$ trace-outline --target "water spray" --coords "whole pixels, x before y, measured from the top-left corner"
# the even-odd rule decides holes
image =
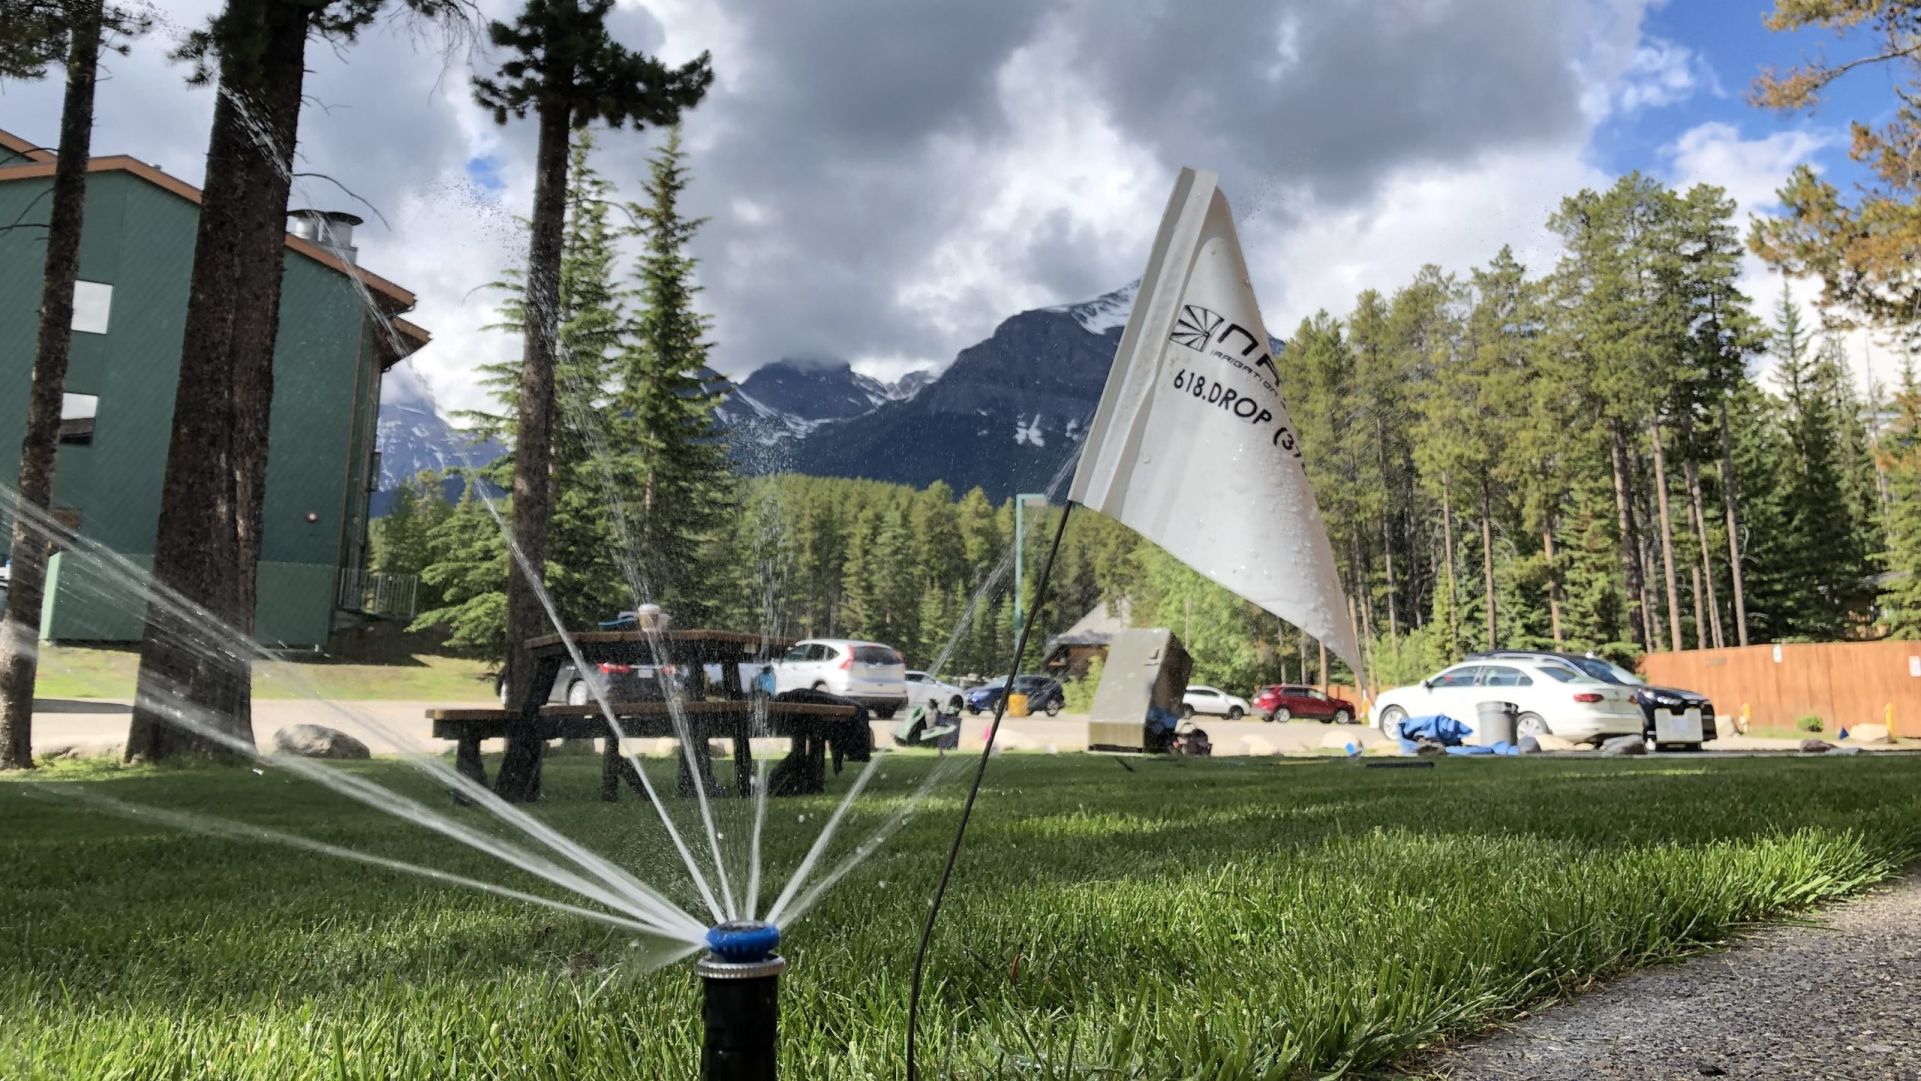
[[[696,970],[703,983],[703,1037],[701,1078],[705,1081],[774,1081],[778,1071],[778,983],[787,963],[776,952],[781,936],[776,926],[760,921],[742,920],[721,923],[707,932],[706,939],[710,952],[698,962]]]

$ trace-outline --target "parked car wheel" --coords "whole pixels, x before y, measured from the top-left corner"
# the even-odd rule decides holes
[[[1346,710],[1337,710],[1333,718],[1333,723],[1340,725],[1347,725],[1353,723],[1354,717]]]
[[[1406,712],[1398,706],[1390,706],[1382,712],[1379,724],[1380,730],[1385,737],[1398,740],[1400,736],[1401,726],[1406,719]]]
[[[1239,721],[1244,715],[1244,711],[1238,706],[1230,706],[1227,716],[1229,720]]]
[[[1181,708],[1180,715],[1181,719],[1192,719],[1195,714],[1195,711],[1192,706],[1184,703]]]
[[[816,681],[812,686],[812,690],[820,692],[825,692],[827,689],[827,684],[823,681]]]
[[[1050,717],[1057,716],[1062,710],[1064,703],[1059,699],[1054,699],[1049,701],[1045,707],[1045,713]]]
[[[947,712],[957,713],[960,712],[964,705],[964,701],[962,697],[956,696],[949,701]]]
[[[590,689],[585,681],[577,679],[568,684],[565,699],[566,703],[571,706],[584,706],[589,704],[591,700]]]
[[[883,708],[877,708],[875,712],[876,717],[881,720],[891,720],[896,714],[897,710],[892,707],[885,707]]]
[[[1267,718],[1271,721],[1285,722],[1291,720],[1291,711],[1286,707],[1279,707]]]
[[[1543,735],[1550,735],[1551,731],[1542,717],[1537,714],[1529,712],[1520,714],[1516,720],[1516,738],[1527,737],[1538,738]]]

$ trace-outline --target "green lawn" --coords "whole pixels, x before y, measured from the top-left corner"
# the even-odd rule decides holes
[[[451,702],[488,700],[492,695],[491,668],[486,663],[470,659],[417,654],[392,664],[346,664],[320,660],[264,662],[256,665],[255,696],[267,698],[307,698]],[[105,649],[44,645],[34,693],[41,699],[132,699],[138,666],[138,653],[132,649]]]
[[[1286,1078],[1366,1070],[1607,974],[1715,943],[1740,926],[1838,896],[1894,872],[1921,850],[1921,759],[1441,762],[1434,770],[1366,769],[1343,762],[1153,760],[1126,771],[1105,758],[1031,755],[994,763],[930,966],[932,996],[923,1026],[929,1077]],[[687,963],[645,972],[630,936],[577,918],[290,849],[196,836],[25,795],[26,781],[1,782],[0,1077],[681,1079],[695,1076],[697,992]],[[960,765],[933,792],[918,815],[787,934],[783,1008],[785,1077],[898,1078],[913,941],[958,808]],[[253,822],[523,886],[491,861],[271,771],[85,769],[63,775],[124,800]],[[680,879],[645,805],[594,801],[595,764],[554,761],[540,816],[659,885]],[[767,821],[771,896],[834,804],[830,797],[775,801]],[[849,816],[848,843],[893,811],[932,759],[891,758]],[[345,766],[478,823],[398,763]],[[744,837],[741,804],[726,804],[722,831]]]

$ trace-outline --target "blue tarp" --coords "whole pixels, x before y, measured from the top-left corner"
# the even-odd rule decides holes
[[[1520,753],[1518,747],[1506,742],[1498,742],[1492,745],[1462,745],[1463,739],[1472,734],[1472,729],[1464,723],[1446,715],[1430,715],[1403,720],[1400,727],[1400,741],[1404,753],[1412,754],[1418,751],[1418,741],[1425,740],[1441,744],[1448,754],[1468,756],[1489,755],[1516,755]]]

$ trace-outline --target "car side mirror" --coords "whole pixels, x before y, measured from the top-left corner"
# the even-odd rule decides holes
[[[1423,679],[1421,682],[1422,688],[1431,690],[1434,685],[1434,681],[1431,679]]]

